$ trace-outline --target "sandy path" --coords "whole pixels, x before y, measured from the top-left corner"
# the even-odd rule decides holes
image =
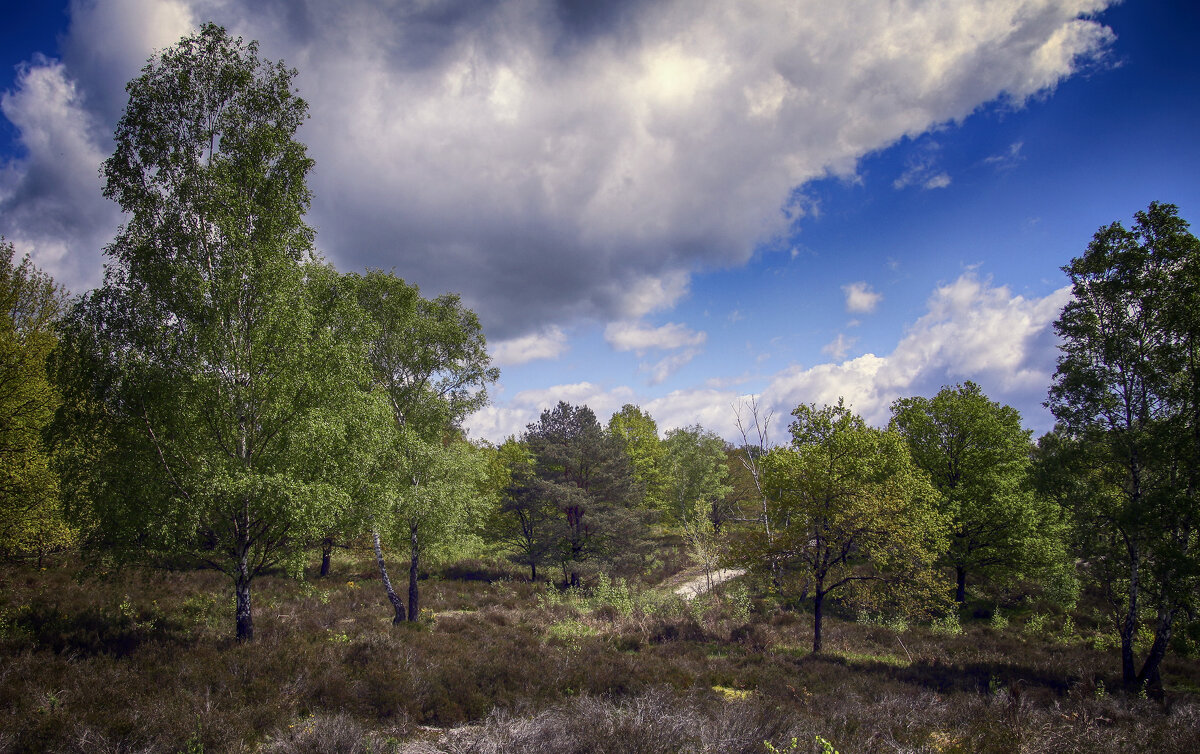
[[[708,580],[702,572],[700,575],[680,585],[673,590],[674,594],[681,596],[687,601],[708,590]],[[728,580],[743,575],[746,569],[718,569],[712,573],[712,582],[714,586],[718,585]]]

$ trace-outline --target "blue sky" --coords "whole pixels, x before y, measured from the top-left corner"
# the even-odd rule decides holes
[[[733,439],[733,406],[750,394],[775,413],[777,441],[795,404],[846,399],[874,423],[886,422],[890,401],[973,378],[995,399],[1017,406],[1036,433],[1050,428],[1043,402],[1057,355],[1050,326],[1067,295],[1060,267],[1082,251],[1097,228],[1161,200],[1179,205],[1183,218],[1200,222],[1200,10],[1194,2],[1035,0],[943,3],[815,2],[618,2],[601,5],[543,0],[413,3],[174,0],[9,4],[0,47],[0,232],[76,292],[100,282],[103,247],[121,218],[101,196],[97,171],[124,101],[123,86],[150,54],[208,19],[224,24],[300,70],[297,84],[313,109],[301,136],[315,159],[313,222],[321,251],[342,270],[382,267],[420,284],[426,294],[456,291],[480,314],[502,374],[490,406],[467,422],[473,435],[502,440],[558,400],[589,403],[603,419],[628,401],[650,410],[663,429],[698,422]]]

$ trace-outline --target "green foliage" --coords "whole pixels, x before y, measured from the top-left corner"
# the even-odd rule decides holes
[[[76,534],[63,518],[60,501],[59,479],[52,466],[53,458],[44,436],[62,397],[47,374],[47,362],[58,341],[54,329],[62,308],[64,294],[48,275],[37,269],[27,257],[15,264],[13,245],[0,238],[0,558],[39,557],[72,545]]]
[[[873,429],[840,402],[834,407],[799,406],[793,413],[792,446],[773,450],[763,459],[764,487],[774,520],[789,522],[776,530],[773,542],[755,560],[778,562],[801,573],[814,596],[814,651],[820,651],[823,602],[827,595],[852,585],[870,588],[885,585],[887,599],[935,605],[936,576],[930,567],[946,547],[945,522],[933,507],[934,493],[924,472],[915,466],[903,438],[893,432]]]
[[[548,638],[572,650],[578,650],[580,641],[597,635],[597,630],[587,624],[575,619],[568,619],[552,624],[547,631]]]
[[[1049,615],[1040,612],[1036,612],[1029,616],[1023,629],[1025,633],[1036,636],[1040,636],[1046,634],[1048,630]]]
[[[990,401],[976,384],[969,381],[953,388],[945,387],[931,399],[916,397],[897,400],[893,405],[891,426],[905,436],[916,464],[928,474],[939,494],[938,509],[950,522],[949,547],[941,559],[944,565],[957,571],[956,601],[964,602],[968,575],[1008,583],[1022,577],[1044,578],[1067,567],[1065,524],[1056,505],[1035,493],[1029,479],[1031,442],[1016,409]]]
[[[909,630],[909,622],[904,616],[898,613],[874,612],[865,608],[860,608],[856,616],[856,622],[863,624],[881,626],[889,629],[897,633],[902,633]]]
[[[419,608],[418,571],[422,555],[437,557],[478,542],[478,533],[487,518],[480,505],[489,499],[486,455],[459,438],[458,426],[467,414],[487,403],[486,386],[498,379],[498,370],[491,367],[482,329],[474,313],[462,306],[457,296],[445,295],[429,301],[420,295],[418,288],[389,273],[375,270],[363,275],[345,275],[345,282],[369,322],[363,329],[372,382],[390,408],[387,448],[370,463],[371,493],[357,499],[361,513],[354,519],[393,545],[406,544],[410,554],[408,620],[417,621]],[[384,585],[400,619],[404,614],[387,578]],[[382,548],[377,553],[379,567],[384,574]]]
[[[387,396],[398,424],[407,428],[425,441],[438,441],[447,429],[457,427],[466,415],[487,404],[487,386],[498,379],[499,371],[491,366],[481,325],[473,312],[463,306],[457,295],[443,295],[433,299],[422,298],[418,288],[389,273],[373,270],[364,275],[351,274],[346,276],[359,304],[369,317],[373,326],[369,338],[369,358],[376,382]]]
[[[704,566],[707,575],[724,559],[726,553],[725,542],[715,528],[714,510],[732,489],[726,482],[728,471],[725,454],[725,443],[718,435],[697,425],[670,430],[663,445],[666,451],[662,466],[667,499],[663,511],[667,520],[679,528],[697,560]]]
[[[828,741],[818,734],[813,738],[816,745],[820,746],[822,750],[822,754],[838,754],[831,742]]]
[[[366,392],[368,373],[361,341],[347,337],[312,254],[312,231],[302,222],[310,197],[305,180],[312,163],[294,134],[307,116],[307,105],[292,91],[293,70],[259,59],[256,48],[210,24],[153,58],[128,88],[130,99],[116,130],[114,154],[104,163],[105,194],[124,208],[129,221],[108,249],[105,284],[77,303],[65,332],[64,380],[76,401],[70,424],[77,435],[96,439],[72,455],[84,480],[75,517],[92,544],[120,560],[154,560],[208,565],[229,575],[236,583],[238,637],[252,637],[250,583],[262,570],[281,565],[297,571],[303,545],[325,531],[350,494],[330,465],[355,460],[346,450],[364,441],[355,435],[378,415],[378,402]]]
[[[596,604],[610,607],[623,617],[628,618],[633,614],[638,602],[637,597],[624,578],[610,579],[607,574],[602,573],[598,575],[596,584],[592,590],[592,598]]]
[[[1077,546],[1089,565],[1090,577],[1104,589],[1119,623],[1123,683],[1129,688],[1158,687],[1158,668],[1169,647],[1176,620],[1200,607],[1200,414],[1200,243],[1173,205],[1154,203],[1144,212],[1137,212],[1132,229],[1115,223],[1098,230],[1085,253],[1063,268],[1072,281],[1073,296],[1055,323],[1062,351],[1048,403],[1060,424],[1039,446],[1040,483],[1076,516]],[[1135,666],[1136,639],[1148,610],[1153,638],[1140,670]]]
[[[749,591],[743,583],[739,582],[724,589],[722,598],[731,618],[736,622],[745,623],[749,621],[752,614],[753,606]]]
[[[447,562],[479,540],[479,530],[484,520],[486,500],[480,491],[486,484],[485,458],[481,450],[464,440],[455,440],[444,443],[426,443],[407,437],[399,468],[402,474],[411,484],[403,489],[398,497],[399,507],[393,520],[402,521],[400,539],[410,536],[413,524],[418,528],[420,552],[436,562]]]
[[[632,464],[634,477],[643,490],[643,505],[650,510],[660,510],[668,503],[669,495],[666,464],[667,448],[659,438],[657,424],[649,413],[632,404],[627,404],[611,416],[607,428],[608,433],[619,440]]]
[[[533,456],[525,444],[510,437],[492,454],[488,477],[493,494],[500,500],[486,523],[486,536],[508,552],[512,561],[530,568],[530,580],[538,580],[538,568],[549,561],[555,546],[555,528],[558,512],[553,500],[544,494],[537,475]]]
[[[647,514],[637,505],[641,494],[630,462],[619,441],[602,430],[591,409],[560,402],[554,409],[543,411],[539,421],[528,426],[523,441],[535,461],[532,494],[535,499],[553,505],[556,513],[552,528],[553,554],[570,586],[579,586],[585,568],[604,566],[610,569],[633,571],[640,568],[647,550]]]
[[[930,623],[930,628],[933,633],[942,635],[951,636],[961,635],[963,631],[958,612],[954,610],[936,618]]]

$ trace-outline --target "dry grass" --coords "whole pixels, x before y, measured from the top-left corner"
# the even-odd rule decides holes
[[[1117,694],[1117,658],[1086,646],[968,622],[962,635],[939,635],[918,627],[905,632],[830,618],[824,655],[808,655],[811,631],[807,616],[766,611],[738,621],[727,608],[639,598],[633,606],[563,599],[485,563],[465,565],[423,584],[423,602],[430,610],[422,624],[395,627],[369,560],[340,561],[336,578],[299,583],[281,578],[261,579],[254,594],[257,641],[244,646],[233,643],[231,597],[219,576],[203,573],[126,574],[108,580],[76,582],[68,568],[9,567],[0,577],[0,751],[222,752],[227,751],[585,752],[765,752],[764,739],[785,750],[795,736],[799,751],[814,750],[818,734],[843,751],[1195,751],[1200,724],[1200,662],[1173,657],[1164,668],[1168,694],[1162,703]]]

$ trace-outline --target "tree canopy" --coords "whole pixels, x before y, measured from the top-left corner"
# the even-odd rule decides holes
[[[646,508],[653,510],[661,509],[667,500],[666,482],[664,476],[664,461],[666,449],[659,437],[657,424],[651,415],[635,405],[625,404],[622,409],[611,416],[607,428],[609,433],[620,441],[629,457],[633,467],[634,475],[643,490],[643,503]]]
[[[0,238],[0,554],[9,557],[38,556],[72,542],[72,532],[62,519],[58,479],[44,435],[62,398],[48,375],[48,361],[58,341],[54,327],[62,311],[64,294],[50,277],[33,265],[28,257],[16,262],[14,246]]]
[[[128,216],[125,227],[105,251],[109,259],[104,285],[78,302],[67,329],[98,439],[88,459],[93,467],[81,521],[108,553],[127,559],[160,558],[205,564],[228,574],[235,581],[237,637],[253,637],[250,583],[266,567],[296,563],[302,546],[326,530],[333,512],[347,504],[347,493],[313,456],[348,457],[313,451],[347,444],[349,434],[377,415],[362,343],[340,337],[335,322],[324,320],[323,289],[308,282],[316,272],[311,230],[302,220],[310,198],[306,179],[313,163],[294,134],[307,116],[307,105],[292,89],[294,70],[258,58],[257,47],[209,24],[153,58],[128,88],[129,102],[115,132],[115,153],[104,163],[105,195],[117,201]]]
[[[377,558],[388,596],[395,609],[395,620],[416,621],[419,604],[418,576],[421,553],[455,533],[467,520],[463,485],[471,486],[482,473],[481,461],[465,450],[465,443],[451,441],[465,415],[487,403],[487,386],[498,378],[498,370],[490,366],[485,339],[477,317],[452,294],[430,300],[421,296],[419,289],[390,273],[374,270],[363,275],[347,274],[346,281],[366,317],[367,356],[373,384],[391,408],[391,453],[378,474],[386,478],[386,492],[363,517],[375,534]],[[393,544],[406,542],[410,555],[407,616],[389,583],[379,540],[380,533]]]
[[[892,426],[906,438],[915,463],[928,474],[939,495],[938,508],[950,523],[949,547],[942,561],[956,572],[956,601],[965,602],[968,575],[1004,581],[1025,574],[1042,574],[1065,560],[1063,532],[1056,508],[1035,494],[1028,476],[1032,449],[1029,430],[1023,429],[1017,409],[988,400],[978,385],[969,381],[964,384],[941,389],[933,398],[915,397],[897,400],[892,406]]]
[[[1183,614],[1194,614],[1200,594],[1200,259],[1200,243],[1173,205],[1155,203],[1136,215],[1132,229],[1115,222],[1098,230],[1084,254],[1063,268],[1071,280],[1073,296],[1054,325],[1062,348],[1048,403],[1058,422],[1058,439],[1046,448],[1076,458],[1059,468],[1091,469],[1085,476],[1098,483],[1085,486],[1104,494],[1070,497],[1081,524],[1099,533],[1089,541],[1095,561],[1123,564],[1118,588],[1110,592],[1119,617],[1123,678],[1126,686],[1159,686],[1158,667],[1167,650],[1176,620]],[[1139,671],[1135,662],[1135,639],[1145,620],[1155,636]]]
[[[709,576],[724,554],[724,543],[718,535],[714,523],[716,508],[733,488],[726,482],[728,475],[724,441],[716,434],[696,425],[670,430],[664,443],[666,453],[663,465],[667,499],[663,508],[664,516],[679,529]]]
[[[894,599],[905,592],[919,593],[926,600],[930,594],[922,590],[931,582],[931,566],[946,547],[945,521],[934,508],[935,493],[926,476],[913,462],[904,439],[895,433],[872,428],[840,402],[835,406],[800,405],[792,412],[791,445],[772,450],[763,460],[764,491],[774,512],[773,518],[787,523],[776,530],[765,555],[800,573],[813,591],[814,609],[813,652],[821,651],[823,610],[826,596],[850,585],[886,581]]]
[[[538,495],[554,505],[558,512],[555,524],[555,556],[563,571],[565,581],[572,586],[580,585],[584,568],[600,561],[616,564],[636,560],[641,554],[646,537],[645,514],[637,508],[642,492],[634,477],[632,465],[619,440],[604,431],[590,408],[560,402],[555,408],[543,411],[538,422],[529,424],[523,439],[534,459]]]

